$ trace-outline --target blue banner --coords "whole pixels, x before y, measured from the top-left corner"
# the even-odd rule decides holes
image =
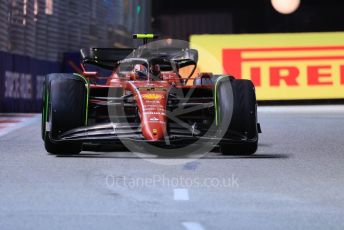
[[[62,72],[67,73],[71,73],[75,72],[80,73],[82,72],[80,64],[81,57],[79,52],[69,53],[64,53],[62,63],[35,59],[30,57],[2,52],[0,50],[0,113],[3,112],[40,112],[42,108],[42,98],[43,84],[46,74]],[[88,71],[97,71],[100,75],[105,76],[111,75],[111,71],[102,69],[94,66],[88,65],[87,68]]]
[[[42,88],[45,75],[49,73],[61,72],[61,67],[60,63],[34,59],[26,56],[11,54],[0,51],[0,112],[41,112]]]

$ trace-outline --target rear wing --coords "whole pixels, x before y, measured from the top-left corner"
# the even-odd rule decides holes
[[[125,59],[129,55],[135,50],[132,48],[90,48],[86,49],[82,49],[80,50],[83,64],[90,64],[98,66],[107,69],[112,70],[118,66],[118,61]]]
[[[189,59],[195,62],[196,64],[198,61],[198,51],[194,49],[190,49],[170,47],[164,47],[160,48],[144,48],[136,52],[136,55],[140,57],[140,58],[155,59],[159,58],[166,59],[174,61]]]

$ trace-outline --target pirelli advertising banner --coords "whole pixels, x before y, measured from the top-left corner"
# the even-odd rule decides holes
[[[239,35],[191,35],[191,47],[199,50],[199,59],[198,66],[200,72],[209,72],[230,74],[238,78],[250,79],[255,83],[258,100],[286,100],[309,99],[331,99],[344,98],[344,32],[335,32],[331,33],[305,33],[283,34]]]

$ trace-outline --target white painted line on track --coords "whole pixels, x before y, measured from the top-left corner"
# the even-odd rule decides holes
[[[182,225],[186,228],[184,229],[191,230],[204,230],[203,226],[200,223],[196,222],[183,222]]]
[[[0,137],[4,136],[16,130],[29,125],[36,122],[40,119],[40,115],[24,116],[20,117],[20,115],[15,116],[15,114],[11,114],[7,115],[5,114],[1,114],[0,119],[0,120],[4,119],[6,120],[10,119],[17,120],[19,121],[15,123],[4,123],[4,128],[3,126],[0,130]]]
[[[322,113],[331,113],[329,114],[338,113],[344,113],[344,105],[299,105],[294,106],[258,106],[258,112],[261,113],[293,113],[298,114],[302,113],[305,114],[310,113],[312,114],[317,113],[321,114]]]
[[[182,201],[189,200],[189,196],[188,189],[180,188],[176,188],[178,189],[174,189],[174,200],[178,200]]]

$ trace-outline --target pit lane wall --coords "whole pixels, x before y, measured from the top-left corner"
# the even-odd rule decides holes
[[[344,32],[332,32],[330,33],[303,33],[281,34],[231,35],[192,35],[190,38],[191,47],[199,50],[199,58],[198,67],[200,72],[209,72],[230,74],[238,78],[249,79],[253,81],[256,87],[257,99],[261,101],[288,100],[329,99],[344,99]]]
[[[7,53],[0,51],[0,112],[40,112],[41,110],[42,89],[44,78],[47,73],[60,72],[61,67],[60,63],[36,59],[25,56]]]

